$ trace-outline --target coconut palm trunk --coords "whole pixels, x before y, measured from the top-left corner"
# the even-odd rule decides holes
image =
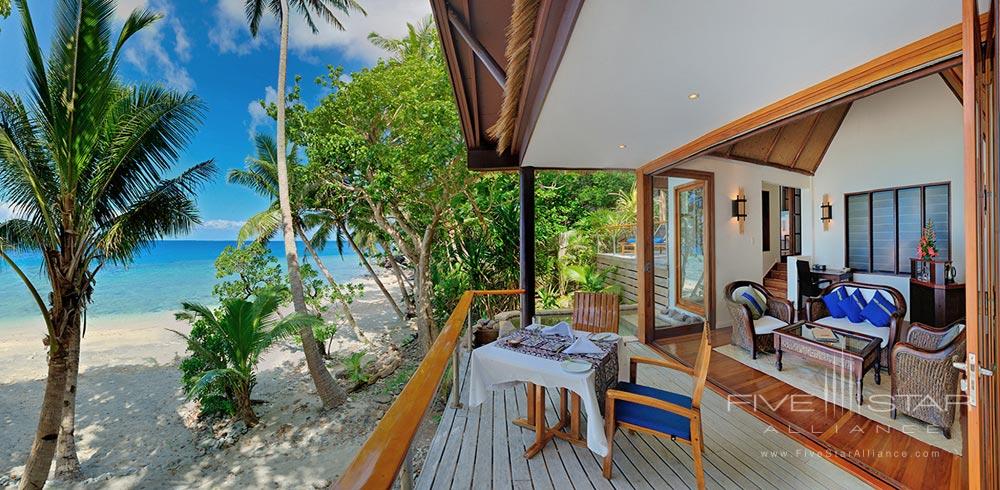
[[[64,393],[64,403],[55,459],[55,480],[78,480],[82,478],[82,474],[75,444],[75,423],[77,386],[79,373],[80,347],[82,335],[81,328],[73,328],[66,333],[67,371],[66,383]]]
[[[336,291],[340,292],[340,286],[325,265],[301,227],[296,226],[300,238],[303,242],[306,249],[313,259],[318,268],[327,280],[331,287]],[[372,343],[360,328],[350,309],[349,305],[343,298],[338,296],[337,301],[340,306],[345,319],[351,327],[358,340],[368,344]]]
[[[47,265],[51,275],[60,277],[55,281],[50,314],[58,337],[48,339],[50,347],[46,385],[35,438],[18,489],[42,489],[47,479],[57,448],[62,425],[68,423],[70,440],[72,436],[74,419],[65,420],[65,407],[68,396],[68,385],[71,374],[71,349],[75,344],[76,362],[78,366],[81,301],[84,292],[74,288],[73,274],[59,264],[62,254],[52,253],[48,258],[58,262]],[[70,416],[75,415],[75,386],[72,395],[73,409]],[[71,443],[72,456],[75,460],[75,444]],[[72,376],[74,385],[76,377],[74,372]]]
[[[289,13],[288,0],[281,0],[280,36],[277,109],[277,165],[279,201],[282,218],[282,227],[290,287],[295,312],[308,314],[299,267],[290,200],[286,148],[286,127],[285,102]],[[311,327],[304,327],[299,330],[307,365],[318,394],[326,408],[334,408],[346,401],[346,392],[335,381],[327,370]]]
[[[405,315],[401,310],[392,295],[387,289],[363,252],[358,246],[349,230],[342,223],[338,223],[338,225],[348,240],[352,248],[359,257],[361,261],[371,275],[383,294],[394,310],[400,320],[405,319]]]

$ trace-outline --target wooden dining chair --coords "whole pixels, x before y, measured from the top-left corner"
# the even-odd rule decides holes
[[[573,297],[573,304],[572,323],[573,329],[592,333],[603,332],[618,333],[620,314],[620,301],[617,294],[609,293],[576,292]]]
[[[630,358],[630,382],[620,382],[615,389],[607,390],[605,416],[608,451],[603,463],[603,474],[606,479],[611,477],[613,441],[616,431],[620,427],[682,442],[691,446],[696,480],[699,489],[705,489],[702,453],[704,449],[700,403],[706,381],[711,351],[708,322],[704,323],[697,359],[693,368],[687,367],[674,360],[634,357]],[[640,363],[669,368],[688,374],[693,378],[694,390],[690,397],[684,395],[642,385],[636,384],[637,367]]]

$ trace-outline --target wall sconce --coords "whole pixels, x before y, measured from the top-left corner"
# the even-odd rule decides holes
[[[747,217],[747,200],[745,195],[741,189],[734,199],[732,201],[732,217],[735,218],[739,225],[739,232],[742,234],[744,230],[744,223]]]
[[[832,205],[828,200],[824,202],[820,205],[821,213],[820,217],[824,227],[824,231],[827,231],[829,228],[829,224],[833,217],[832,210]]]

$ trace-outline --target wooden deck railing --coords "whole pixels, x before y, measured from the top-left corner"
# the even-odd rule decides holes
[[[476,297],[496,295],[522,295],[524,290],[499,290],[483,291],[475,290],[464,293],[425,357],[401,392],[335,485],[339,489],[388,489],[392,486],[404,465],[408,465],[410,448],[423,419],[433,400],[450,358],[453,360],[452,377],[453,403],[458,404],[459,377],[457,345],[462,331],[466,325],[467,347],[471,349],[471,318],[469,314]]]

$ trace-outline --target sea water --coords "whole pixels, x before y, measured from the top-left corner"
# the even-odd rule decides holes
[[[92,304],[88,307],[88,315],[99,316],[130,315],[178,311],[182,300],[213,304],[212,288],[220,280],[215,277],[214,261],[226,246],[236,246],[235,242],[217,241],[166,240],[157,242],[142,253],[132,264],[125,266],[106,264],[97,275]],[[21,280],[5,262],[0,261],[0,329],[6,324],[16,324],[21,319],[40,316],[37,305]],[[321,258],[336,280],[344,282],[365,272],[354,252],[345,248],[343,256],[331,251],[321,252]],[[40,253],[13,253],[12,258],[31,280],[47,302],[50,289],[44,274]],[[267,244],[281,265],[285,264],[283,242],[274,241]],[[299,252],[300,261],[312,263],[301,242]]]

